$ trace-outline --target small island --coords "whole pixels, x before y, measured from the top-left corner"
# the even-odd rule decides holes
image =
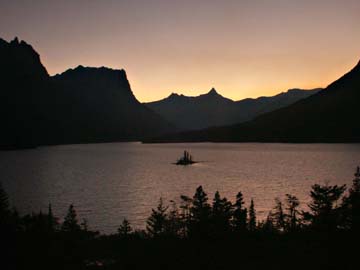
[[[185,150],[183,156],[179,159],[178,160],[175,164],[178,165],[190,165],[198,162],[194,161],[193,161],[192,157],[189,153],[189,152]]]

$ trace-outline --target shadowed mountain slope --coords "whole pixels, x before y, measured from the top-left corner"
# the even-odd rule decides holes
[[[251,121],[240,124],[215,128],[206,129],[199,131],[179,133],[152,140],[152,142],[173,142],[196,141],[233,142],[360,142],[360,128],[358,124],[359,115],[360,81],[360,62],[352,70],[336,81],[331,84],[325,89],[309,97],[299,101],[292,105],[260,116]]]
[[[42,108],[46,98],[46,93],[45,89],[49,86],[49,76],[43,65],[41,64],[39,55],[34,51],[32,47],[23,41],[19,42],[20,41],[16,38],[9,43],[4,40],[0,39],[0,57],[1,61],[0,70],[0,119],[1,123],[0,144],[0,148],[24,147],[36,145],[40,129],[42,125],[44,113]]]
[[[66,139],[65,143],[74,139],[80,141],[95,141],[100,140],[107,141],[130,140],[137,140],[155,134],[160,134],[172,130],[172,126],[155,113],[146,107],[137,100],[132,92],[124,70],[114,70],[107,68],[89,68],[80,66],[74,69],[71,69],[59,75],[54,76],[52,79],[57,88],[58,111],[57,112],[60,125],[66,127],[70,132],[66,134]],[[60,117],[64,111],[69,117]]]
[[[271,97],[262,97],[255,99],[247,99],[236,101],[226,98],[217,93],[213,87],[207,94],[194,97],[190,97],[173,93],[168,97],[162,100],[148,103],[145,104],[164,118],[173,123],[182,130],[190,130],[201,129],[216,126],[221,126],[244,122],[251,120],[260,114],[275,110],[289,105],[303,98],[305,98],[318,92],[320,89],[307,90],[293,89],[287,91]]]

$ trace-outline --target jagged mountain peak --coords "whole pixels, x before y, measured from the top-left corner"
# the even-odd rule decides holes
[[[211,100],[216,101],[222,100],[223,101],[229,101],[233,102],[233,100],[224,97],[220,94],[219,94],[215,88],[211,88],[211,89],[208,93],[197,96],[201,99]]]
[[[18,36],[9,42],[3,39],[0,39],[1,53],[1,59],[3,63],[7,63],[3,68],[16,71],[19,75],[20,73],[26,76],[33,76],[45,78],[48,77],[48,72],[42,64],[40,59],[40,55],[35,51],[31,45],[22,40],[19,42]]]
[[[208,95],[219,95],[216,89],[215,88],[211,88],[211,89],[208,93]]]
[[[212,88],[210,91],[204,94],[201,94],[197,96],[189,96],[182,94],[180,94],[173,92],[166,98],[162,99],[165,100],[171,100],[184,99],[195,100],[200,98],[201,99],[209,97],[213,97],[226,99],[228,98],[225,98],[218,93],[215,88]]]
[[[33,49],[33,47],[23,40],[19,40],[18,36],[17,38],[16,36],[14,39],[9,42],[7,42],[5,40],[1,39],[3,41],[5,41],[5,42],[14,47],[21,47],[29,49],[29,50],[34,52],[36,55],[40,55]]]
[[[19,40],[18,37],[16,37],[9,43],[12,44],[18,45],[19,44]]]
[[[180,95],[176,93],[172,92],[168,97],[170,99],[179,97]]]
[[[54,75],[54,78],[69,78],[73,79],[77,78],[77,80],[96,81],[100,84],[100,81],[109,82],[109,81],[116,82],[116,81],[121,82],[128,83],[127,77],[126,73],[124,69],[113,69],[105,67],[86,67],[82,65],[76,66],[78,67],[68,69],[62,73]]]
[[[270,97],[263,97],[256,99],[245,99],[237,102],[222,96],[213,87],[209,92],[196,96],[185,96],[173,93],[168,97],[164,99],[152,102],[146,104],[149,108],[153,110],[169,121],[176,124],[181,129],[186,130],[192,130],[202,128],[207,128],[213,126],[219,126],[229,124],[233,124],[250,120],[262,113],[277,109],[286,106],[315,93],[314,91],[294,90],[299,92],[293,92],[283,93]]]
[[[76,66],[78,67],[67,69],[64,73],[69,71],[69,72],[73,71],[86,72],[100,72],[117,73],[121,73],[125,75],[126,75],[126,73],[124,69],[114,69],[102,66],[103,67],[92,67],[80,65]]]

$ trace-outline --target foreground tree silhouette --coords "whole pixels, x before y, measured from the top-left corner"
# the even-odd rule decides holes
[[[184,237],[184,230],[183,232],[184,226],[184,222],[177,206],[175,202],[176,201],[171,200],[170,210],[168,211],[165,232],[168,236],[175,237]]]
[[[189,229],[191,225],[191,214],[192,198],[189,197],[185,195],[181,195],[180,197],[181,201],[179,213],[180,231],[180,235],[185,238],[186,237],[187,237],[189,233]]]
[[[285,214],[283,210],[283,206],[281,201],[279,198],[275,198],[275,206],[273,214],[272,212],[271,214],[274,227],[279,231],[284,231],[285,229]]]
[[[298,229],[299,225],[299,220],[298,216],[300,215],[300,210],[299,212],[298,208],[300,204],[299,199],[295,196],[288,194],[286,194],[286,208],[287,212],[286,217],[286,226],[288,231],[294,231]]]
[[[232,204],[225,197],[221,199],[220,193],[217,191],[214,196],[212,208],[212,214],[211,218],[212,220],[212,224],[213,234],[220,234],[225,232],[230,231],[230,221],[232,214]]]
[[[339,186],[337,185],[332,186],[330,185],[320,185],[316,184],[312,186],[310,194],[312,201],[308,205],[311,211],[312,212],[305,212],[303,217],[307,220],[311,222],[311,228],[318,230],[333,230],[337,228],[339,221],[340,214],[340,209],[337,204],[337,202],[341,197],[346,189],[346,185]]]
[[[128,220],[127,219],[123,219],[123,221],[121,225],[120,225],[118,229],[118,233],[120,237],[125,238],[129,236],[132,232],[132,229]]]
[[[268,233],[272,233],[280,231],[276,224],[278,223],[274,220],[274,216],[275,216],[274,212],[270,211],[267,216],[264,222],[259,222],[259,229],[263,232]]]
[[[207,196],[202,187],[198,187],[192,199],[183,195],[179,209],[173,201],[171,208],[165,207],[161,198],[156,209],[152,209],[152,213],[147,222],[147,231],[133,231],[126,218],[120,226],[117,235],[102,235],[98,238],[96,233],[86,229],[86,224],[82,228],[78,223],[75,208],[71,205],[60,230],[56,230],[51,234],[47,233],[50,217],[54,218],[50,204],[47,215],[40,213],[19,218],[20,229],[10,233],[8,229],[3,231],[10,241],[2,241],[2,245],[7,248],[13,243],[19,244],[6,255],[11,263],[19,263],[23,267],[13,267],[8,269],[128,269],[160,268],[169,269],[199,269],[238,268],[240,264],[244,268],[261,268],[281,269],[285,268],[298,269],[357,269],[356,250],[352,248],[356,243],[358,234],[348,227],[348,220],[353,221],[352,210],[356,209],[356,197],[360,190],[359,176],[356,176],[353,186],[340,208],[337,204],[344,192],[345,186],[326,186],[314,185],[311,194],[309,227],[301,226],[299,215],[299,200],[294,196],[287,194],[284,203],[277,199],[275,208],[264,222],[257,222],[255,207],[252,199],[249,208],[249,216],[247,221],[242,194],[239,192],[234,205],[216,191],[210,207]],[[237,234],[236,228],[243,228],[247,225],[249,231],[257,233]],[[279,230],[286,230],[287,235],[275,234]],[[326,226],[331,223],[331,232]],[[348,219],[338,219],[345,215]],[[229,231],[230,221],[233,229]],[[324,236],[321,231],[328,231]],[[314,232],[308,229],[314,227]],[[189,238],[185,232],[189,231]],[[301,233],[294,233],[295,229]],[[17,254],[11,258],[10,254]],[[64,233],[69,231],[77,233]]]
[[[48,207],[47,223],[49,232],[55,232],[58,228],[59,222],[58,224],[58,219],[53,215],[52,206],[50,203]]]
[[[15,211],[11,211],[9,207],[9,201],[7,193],[5,191],[0,182],[0,235],[6,235],[9,231],[10,230],[17,230],[16,226],[13,226],[16,219],[16,213]]]
[[[256,229],[256,213],[254,205],[254,202],[252,198],[251,201],[249,209],[249,218],[248,225],[249,231],[255,231]]]
[[[9,207],[9,202],[8,197],[4,189],[3,188],[1,182],[0,185],[0,218],[2,219],[9,215],[10,210]]]
[[[246,230],[247,222],[247,210],[244,206],[243,194],[241,192],[238,192],[237,196],[236,194],[236,201],[233,207],[234,207],[232,224],[235,231],[244,231]]]
[[[81,227],[78,222],[77,218],[77,214],[75,209],[73,205],[71,204],[69,207],[67,215],[65,217],[64,221],[62,225],[61,230],[65,232],[79,232],[81,229]]]
[[[196,191],[193,197],[192,204],[191,209],[190,207],[191,218],[189,232],[190,236],[200,237],[209,235],[209,222],[210,218],[211,208],[208,202],[208,198],[201,185],[196,190]]]
[[[156,209],[152,209],[152,213],[150,217],[148,218],[146,227],[148,232],[150,236],[154,237],[159,236],[165,234],[166,230],[167,214],[166,214],[168,207],[164,206],[162,197],[161,199],[160,197],[159,203]]]
[[[343,209],[345,213],[345,218],[344,216],[345,222],[347,227],[349,227],[354,230],[360,231],[360,167],[357,167],[355,174],[354,173],[355,178],[353,181],[352,187],[350,188],[348,196],[344,198],[343,205]]]

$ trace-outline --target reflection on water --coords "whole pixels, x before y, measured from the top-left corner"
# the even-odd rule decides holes
[[[31,150],[0,152],[1,181],[9,195],[12,203],[22,213],[41,210],[46,211],[48,203],[52,203],[56,216],[63,216],[69,204],[73,203],[78,211],[80,218],[86,218],[91,228],[98,229],[105,232],[114,232],[125,216],[135,227],[143,227],[152,207],[155,207],[161,195],[165,200],[177,199],[182,194],[193,195],[196,187],[202,184],[211,199],[216,190],[233,201],[237,192],[241,190],[247,203],[253,198],[259,216],[263,217],[273,206],[275,197],[283,198],[286,193],[297,195],[305,206],[310,186],[315,183],[351,184],[355,167],[360,164],[360,144],[255,144],[210,143],[188,144],[161,144],[145,145],[138,143],[112,143],[110,144],[75,145],[47,147]],[[172,164],[186,148],[195,158],[202,162],[189,166],[177,166]]]

